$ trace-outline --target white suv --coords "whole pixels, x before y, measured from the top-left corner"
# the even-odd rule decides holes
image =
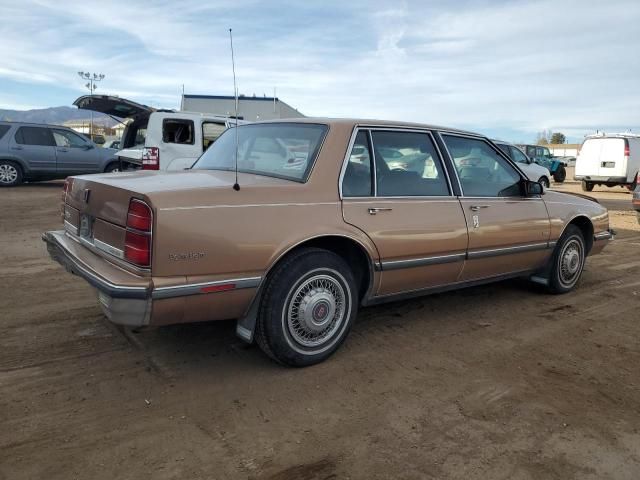
[[[232,118],[201,113],[166,110],[159,110],[122,98],[105,95],[90,95],[78,98],[74,103],[78,108],[100,112],[110,116],[128,119],[126,124],[117,154],[123,169],[140,168],[148,170],[181,170],[190,167],[201,154],[228,128],[236,124],[236,120]],[[245,123],[238,120],[238,124]]]
[[[582,189],[586,191],[592,191],[595,185],[605,185],[609,187],[620,185],[633,190],[638,183],[638,171],[640,167],[640,135],[623,133],[621,134],[600,134],[587,136],[579,151],[576,161],[574,179],[582,181]]]

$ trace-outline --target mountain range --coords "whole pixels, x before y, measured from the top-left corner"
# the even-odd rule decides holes
[[[70,120],[86,120],[88,123],[90,116],[90,112],[66,106],[60,106],[41,109],[23,110],[12,110],[0,109],[0,120],[11,121],[36,123],[55,124],[61,125]],[[93,117],[95,124],[103,125],[109,127],[113,127],[117,122],[110,117],[100,113],[94,112]]]

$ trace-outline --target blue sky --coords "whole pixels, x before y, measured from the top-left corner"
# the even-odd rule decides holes
[[[640,130],[640,63],[636,58],[640,47],[640,2],[613,0],[605,3],[592,1],[373,1],[263,2],[239,0],[225,2],[196,0],[143,2],[115,0],[106,2],[29,0],[0,2],[0,108],[23,109],[71,104],[84,88],[76,72],[82,70],[106,74],[96,93],[115,94],[158,107],[177,108],[182,84],[188,94],[233,94],[227,28],[233,27],[239,91],[244,94],[271,95],[275,86],[279,97],[307,115],[399,119],[459,127],[514,141],[531,141],[541,129],[561,131],[574,141],[595,130]]]

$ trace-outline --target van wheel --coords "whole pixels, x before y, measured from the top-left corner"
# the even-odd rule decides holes
[[[585,241],[581,231],[576,225],[569,225],[558,242],[551,259],[548,282],[548,288],[551,293],[558,294],[566,293],[572,290],[578,281],[583,270],[586,256]]]
[[[583,191],[591,192],[592,191],[594,187],[594,183],[583,180],[581,183],[581,187]]]
[[[564,166],[560,165],[553,175],[554,180],[558,183],[562,183],[565,181],[566,177],[566,170]]]
[[[0,187],[9,187],[18,185],[22,183],[23,175],[21,167],[17,164],[13,162],[6,160],[0,160]]]
[[[538,181],[544,188],[545,189],[549,188],[550,184],[549,180],[547,177],[543,176],[544,177],[540,177]]]
[[[261,349],[274,360],[290,366],[300,367],[312,365],[323,361],[333,354],[345,339],[356,316],[358,304],[357,286],[353,273],[343,259],[331,252],[314,247],[295,252],[276,267],[266,286],[256,327],[256,340]]]

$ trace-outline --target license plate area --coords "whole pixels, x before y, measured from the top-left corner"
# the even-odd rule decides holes
[[[93,242],[93,223],[94,219],[90,215],[82,214],[81,213],[80,220],[79,235],[81,238]]]

